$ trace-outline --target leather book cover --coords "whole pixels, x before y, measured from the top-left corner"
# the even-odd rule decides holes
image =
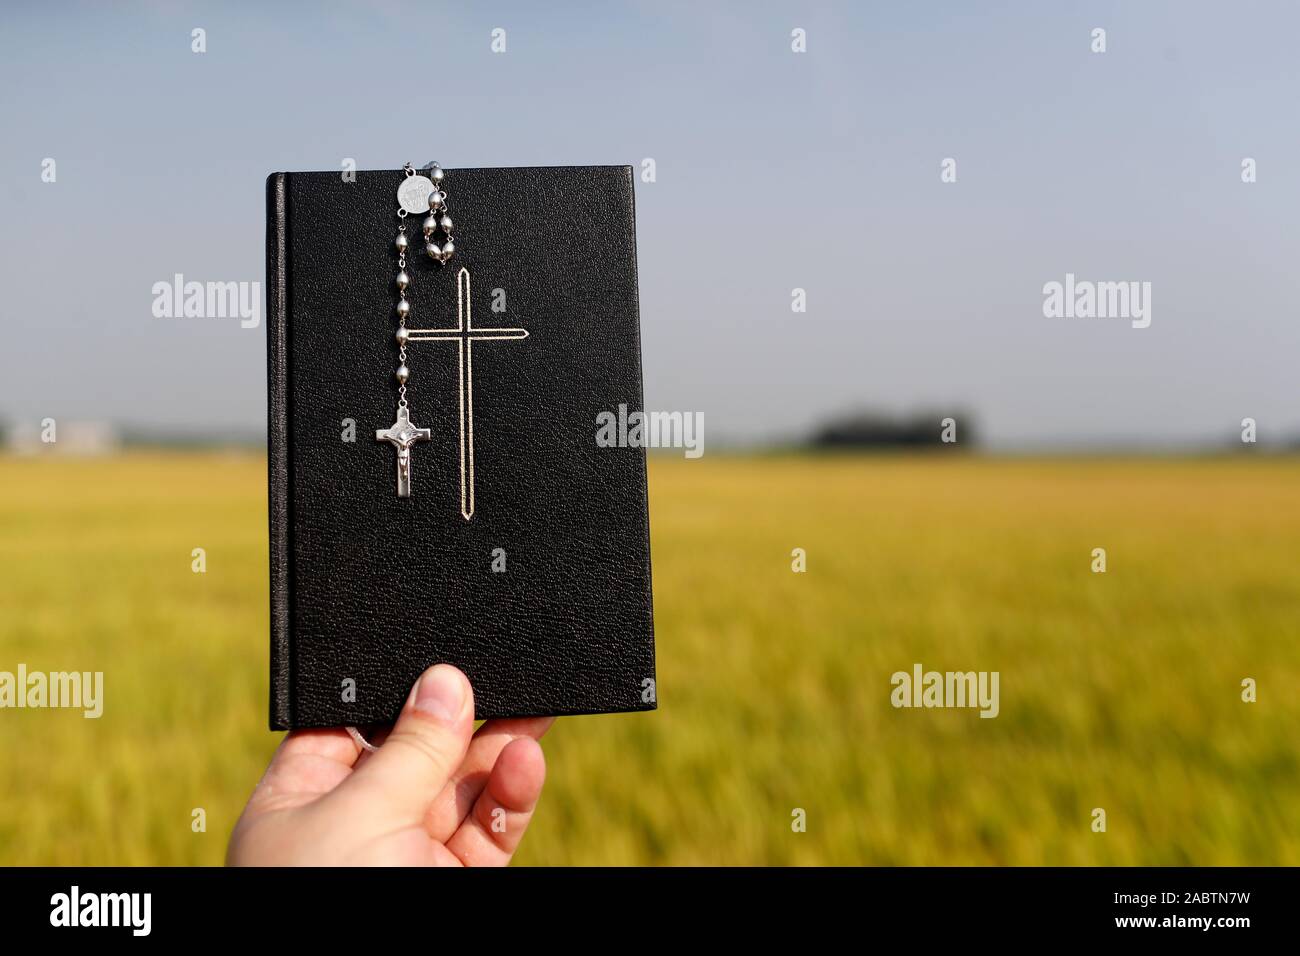
[[[407,217],[410,327],[440,333],[407,345],[409,416],[430,435],[408,449],[410,497],[397,496],[399,448],[376,434],[394,426],[397,406],[397,193],[404,171],[275,173],[267,181],[268,414],[271,611],[271,727],[277,729],[389,723],[396,717],[416,677],[432,663],[452,662],[474,685],[477,718],[652,710],[656,704],[645,454],[640,447],[600,447],[598,415],[643,409],[632,174],[630,167],[447,169],[445,183],[457,252],[443,265],[424,254],[419,215]]]

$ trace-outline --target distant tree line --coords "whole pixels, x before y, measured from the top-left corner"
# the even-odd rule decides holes
[[[922,411],[900,416],[865,411],[848,413],[828,420],[814,429],[810,443],[815,448],[902,448],[950,445],[969,449],[977,444],[977,432],[973,417],[965,412],[959,411]],[[944,442],[944,434],[956,435],[956,442]],[[947,420],[955,421],[955,427],[946,427]]]

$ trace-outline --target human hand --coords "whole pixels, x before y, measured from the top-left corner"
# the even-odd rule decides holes
[[[366,754],[344,729],[292,731],[285,737],[233,830],[227,856],[228,865],[504,865],[509,862],[528,825],[545,779],[545,763],[539,741],[554,718],[491,720],[473,733],[473,692],[463,673],[449,665],[437,665],[420,676],[394,727],[377,751]]]

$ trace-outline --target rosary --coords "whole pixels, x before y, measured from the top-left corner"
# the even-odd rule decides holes
[[[446,174],[436,162],[427,167],[428,176],[418,175],[409,162],[404,167],[404,178],[397,191],[399,227],[395,242],[398,258],[398,271],[395,282],[398,291],[396,340],[399,364],[395,374],[398,385],[396,420],[391,427],[376,430],[376,441],[391,443],[397,452],[397,497],[411,497],[411,450],[414,443],[432,439],[432,429],[416,427],[411,421],[406,387],[411,374],[407,364],[407,344],[413,341],[450,341],[458,343],[459,442],[460,460],[460,512],[466,521],[474,515],[474,469],[472,344],[476,341],[523,339],[530,333],[522,328],[474,328],[472,319],[470,276],[468,269],[460,269],[457,276],[457,328],[407,328],[412,308],[406,294],[411,285],[406,256],[409,248],[405,220],[409,215],[428,213],[422,225],[426,253],[433,261],[444,265],[456,251],[451,235],[454,224],[447,211]]]

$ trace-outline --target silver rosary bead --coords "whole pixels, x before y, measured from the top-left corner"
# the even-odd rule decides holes
[[[396,377],[399,383],[404,385],[409,379],[410,372],[407,366],[403,363],[396,371]]]
[[[425,250],[429,257],[441,263],[446,263],[455,251],[455,246],[451,238],[453,223],[446,210],[447,194],[442,187],[445,180],[445,173],[438,164],[433,163],[425,170],[433,187],[427,198],[430,214],[423,222],[423,234],[426,240]],[[441,243],[437,240],[441,229]]]
[[[411,310],[410,302],[403,298],[397,303],[396,310],[398,315],[403,321],[408,316]]]
[[[396,285],[401,290],[406,290],[410,283],[410,276],[404,269],[396,275]]]
[[[395,338],[398,344],[403,347],[405,346],[409,339],[409,332],[404,325],[398,328],[395,334]]]
[[[395,244],[396,248],[399,253],[405,253],[408,247],[408,239],[404,233],[399,233],[395,240]]]

